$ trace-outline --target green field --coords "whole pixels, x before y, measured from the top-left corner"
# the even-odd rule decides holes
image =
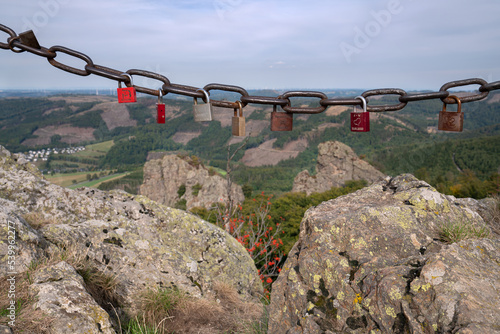
[[[87,145],[85,150],[74,154],[74,156],[78,157],[87,158],[95,158],[97,159],[105,155],[111,148],[114,144],[114,143],[113,139],[109,141],[103,142],[95,144]]]
[[[70,186],[67,188],[74,189],[81,187],[90,187],[97,188],[100,184],[104,182],[113,180],[118,179],[127,175],[131,173],[127,172],[124,172],[126,173],[115,174],[104,177],[98,179],[83,183],[73,184]]]
[[[90,174],[90,172],[79,172],[75,173],[67,173],[61,174],[45,175],[45,178],[52,183],[63,187],[67,187],[71,185],[73,185],[73,180],[76,180],[77,183],[85,182],[87,179],[87,174]]]
[[[87,181],[87,175],[92,175],[97,173],[90,172],[86,172],[68,173],[61,174],[45,175],[45,178],[52,183],[60,186],[69,188],[73,189],[84,186],[97,188],[101,183],[112,180],[117,179],[129,174],[129,172],[122,173],[118,174],[107,175],[110,171],[103,171],[107,176],[102,177],[98,179],[90,181]]]

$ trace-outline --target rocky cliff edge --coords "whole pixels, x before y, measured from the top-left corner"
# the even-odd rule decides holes
[[[237,289],[241,298],[257,300],[262,292],[261,282],[253,262],[245,249],[227,233],[213,225],[185,212],[164,206],[142,196],[132,196],[123,192],[105,192],[94,189],[84,188],[73,190],[62,188],[46,181],[35,167],[20,157],[12,154],[0,146],[0,218],[2,233],[0,237],[0,267],[8,268],[9,255],[15,255],[15,264],[7,271],[2,270],[0,279],[5,283],[7,272],[16,272],[20,289],[25,280],[20,278],[23,273],[29,278],[29,291],[36,302],[33,307],[40,312],[41,317],[52,317],[53,323],[46,322],[50,333],[114,333],[109,315],[84,286],[82,277],[68,261],[68,252],[92,264],[92,268],[112,278],[116,283],[114,296],[118,311],[133,313],[138,308],[138,297],[143,290],[171,287],[182,290],[195,297],[202,297],[211,291],[215,282],[223,282]],[[52,254],[59,254],[55,263],[47,266],[47,259]],[[11,230],[15,240],[15,249],[9,254],[11,242]]]

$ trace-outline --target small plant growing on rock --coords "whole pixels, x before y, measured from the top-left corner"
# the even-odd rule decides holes
[[[187,201],[186,199],[182,199],[177,202],[176,203],[174,207],[177,209],[183,210],[187,210]]]
[[[197,184],[192,187],[192,195],[194,196],[198,196],[199,192],[202,188],[202,185],[201,185],[197,183]]]
[[[207,294],[202,298],[194,298],[176,288],[165,288],[149,289],[143,292],[139,298],[141,311],[124,326],[122,333],[133,334],[198,333],[259,333],[253,329],[265,327],[262,304],[242,300],[234,287],[220,282],[214,282],[213,291]]]
[[[486,226],[478,226],[467,220],[464,219],[460,219],[455,221],[450,221],[442,225],[439,231],[440,240],[446,243],[450,244],[458,242],[466,239],[485,238],[489,236],[490,232],[489,228]]]
[[[178,190],[177,193],[179,198],[180,198],[184,195],[186,191],[186,187],[185,184],[181,184],[181,185]]]

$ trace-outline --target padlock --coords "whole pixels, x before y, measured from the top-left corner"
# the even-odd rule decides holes
[[[273,107],[273,111],[271,114],[271,131],[292,131],[293,129],[293,115],[292,113],[282,112],[277,112],[277,107],[275,104]]]
[[[361,99],[363,106],[363,112],[355,112],[354,109],[350,116],[351,118],[351,131],[354,132],[368,132],[370,131],[370,127],[369,112],[367,112],[367,104],[366,99],[362,96],[357,96],[356,99]]]
[[[446,111],[446,103],[444,103],[443,109],[439,115],[438,130],[444,131],[463,132],[463,125],[464,115],[461,109],[461,100],[456,96],[452,95],[448,98],[454,99],[457,103],[457,112],[452,112]]]
[[[129,77],[131,86],[129,87],[122,88],[121,85],[121,81],[119,81],[119,87],[117,90],[118,102],[121,103],[130,103],[137,102],[136,97],[136,91],[134,87],[133,86],[133,81],[131,75],[130,75],[126,73],[122,73],[122,75],[127,76]]]
[[[156,104],[157,108],[157,123],[160,124],[165,124],[165,105],[166,104],[162,103],[161,98],[163,94],[161,87],[158,91],[158,103]]]
[[[206,103],[202,104],[198,104],[197,99],[198,98],[194,98],[194,104],[193,108],[194,116],[194,120],[197,122],[212,121],[212,113],[210,99],[207,91],[206,91],[202,89],[198,89],[197,91],[203,92],[206,98]]]
[[[244,137],[245,135],[245,119],[242,114],[243,110],[243,109],[242,105],[240,101],[236,101],[239,107],[234,109],[234,115],[232,118],[232,135],[235,136],[239,136]],[[237,115],[238,113],[238,108],[239,110],[239,116]]]

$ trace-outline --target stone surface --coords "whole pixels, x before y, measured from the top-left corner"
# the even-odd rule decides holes
[[[0,228],[2,232],[0,235],[0,263],[4,264],[8,272],[25,272],[32,261],[36,261],[42,258],[44,254],[44,250],[50,245],[41,234],[30,226],[22,217],[22,211],[18,210],[16,203],[0,198]]]
[[[113,329],[108,315],[95,301],[86,291],[82,277],[78,275],[75,269],[65,262],[61,262],[57,264],[43,269],[35,273],[33,278],[34,282],[30,287],[30,291],[37,300],[34,306],[35,309],[40,309],[47,315],[52,316],[51,333],[58,334],[91,333],[105,333],[112,334],[116,333]]]
[[[98,190],[87,190],[88,196],[92,198],[101,198],[111,204],[117,214],[109,220],[94,219],[68,224],[48,225],[41,230],[45,237],[53,243],[62,245],[67,243],[76,245],[79,251],[84,252],[104,266],[108,272],[118,277],[122,283],[118,287],[118,291],[127,304],[133,304],[134,298],[144,287],[167,286],[175,286],[195,296],[200,296],[210,290],[214,280],[229,282],[242,293],[255,295],[261,292],[262,287],[253,262],[244,248],[230,235],[217,227],[183,211],[160,205],[145,197],[139,196],[134,198],[123,192],[106,193]]]
[[[447,245],[439,241],[439,227],[449,222],[466,222],[479,226],[486,224],[480,215],[452,197],[440,194],[426,183],[407,174],[380,182],[351,194],[323,203],[307,211],[301,225],[300,238],[291,251],[277,281],[273,285],[271,299],[269,333],[500,333],[500,241],[491,233],[489,239],[465,240],[455,244]]]
[[[195,207],[204,207],[209,208],[214,203],[222,202],[227,202],[227,181],[218,174],[211,175],[210,171],[195,160],[189,157],[181,158],[175,155],[166,155],[161,159],[148,161],[144,167],[144,181],[140,188],[140,193],[157,202],[171,207],[175,207],[176,203],[181,200],[185,200],[187,209]],[[234,202],[241,203],[244,199],[244,195],[240,186],[233,184],[231,195]],[[185,187],[185,193],[179,196],[178,191],[183,184]]]
[[[295,177],[292,192],[305,192],[309,195],[315,192],[323,192],[329,190],[333,187],[340,187],[344,185],[346,181],[353,180],[365,180],[371,183],[384,179],[385,175],[372,166],[367,162],[359,158],[349,146],[337,141],[321,143],[318,147],[318,154],[316,170],[316,174],[311,176],[307,170],[301,172]]]
[[[121,191],[106,192],[88,188],[72,190],[57,186],[45,180],[33,164],[17,162],[16,157],[0,146],[0,219],[2,230],[6,232],[0,235],[0,267],[7,267],[9,252],[8,226],[13,225],[16,231],[16,271],[20,274],[30,271],[30,276],[36,275],[36,282],[29,288],[40,297],[37,308],[56,318],[67,319],[71,318],[76,328],[86,328],[82,322],[88,322],[89,334],[95,326],[106,333],[107,320],[96,321],[100,311],[81,293],[82,279],[75,270],[65,263],[43,269],[35,269],[29,264],[38,262],[57,248],[67,249],[90,260],[95,268],[109,277],[115,277],[117,293],[121,307],[130,314],[137,310],[138,295],[144,290],[175,286],[195,297],[201,297],[210,293],[215,282],[223,282],[237,289],[242,299],[256,301],[263,292],[261,281],[252,259],[244,247],[225,231],[188,213],[159,204],[143,196],[133,196]],[[73,314],[68,308],[82,310],[83,317],[73,319]],[[82,333],[86,331],[72,331],[68,329],[67,333]]]

